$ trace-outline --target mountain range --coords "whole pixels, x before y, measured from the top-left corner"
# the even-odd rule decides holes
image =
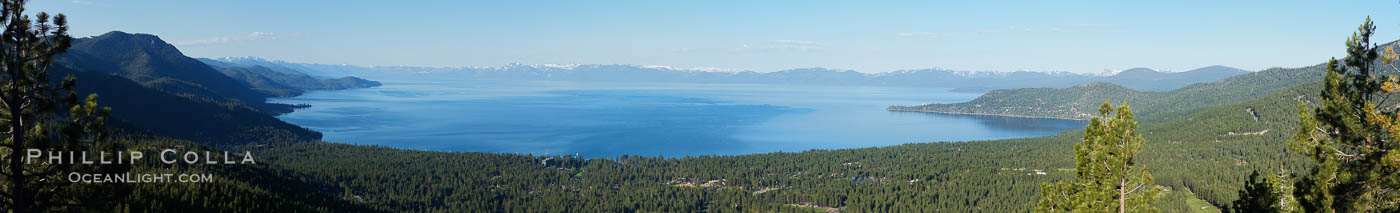
[[[297,96],[309,90],[334,90],[373,87],[383,85],[379,82],[350,76],[332,78],[328,77],[314,77],[293,68],[276,64],[246,64],[233,61],[221,61],[201,58],[200,61],[213,67],[224,75],[231,77],[244,83],[253,89],[268,95],[280,97],[288,97]]]
[[[899,86],[949,88],[968,90],[1034,87],[1066,88],[1078,84],[1101,81],[1122,83],[1132,89],[1153,90],[1168,89],[1191,83],[1216,81],[1221,78],[1249,72],[1228,67],[1216,66],[1184,72],[1160,72],[1148,69],[1132,69],[1110,76],[1100,76],[1062,72],[971,72],[930,69],[868,74],[853,71],[818,68],[796,69],[764,73],[748,71],[732,72],[652,66],[620,65],[513,65],[500,67],[436,68],[392,66],[386,67],[369,67],[282,62],[250,57],[237,58],[199,59],[186,56],[175,47],[153,35],[111,32],[97,36],[75,39],[73,47],[65,54],[59,56],[55,72],[80,76],[80,93],[101,93],[99,102],[114,108],[114,117],[131,128],[174,137],[217,144],[242,144],[251,142],[284,140],[299,141],[320,139],[319,133],[281,121],[272,116],[294,110],[297,106],[265,102],[268,97],[291,97],[312,90],[327,90],[372,87],[382,83],[351,76],[369,76],[388,79],[426,76],[467,79],[596,81],[603,82],[665,82]]]
[[[717,71],[713,69],[633,65],[602,65],[598,64],[566,65],[549,64],[539,65],[512,64],[499,67],[462,67],[362,66],[297,63],[269,60],[253,57],[202,59],[206,61],[220,61],[248,65],[295,67],[312,75],[327,76],[345,76],[350,75],[384,79],[399,78],[407,76],[425,76],[493,80],[549,80],[598,82],[701,83],[781,84],[804,85],[920,87],[952,89],[961,92],[982,92],[998,89],[1029,88],[1065,88],[1093,82],[1106,82],[1118,84],[1138,91],[1167,91],[1195,83],[1215,82],[1232,76],[1251,73],[1245,70],[1224,66],[1212,66],[1181,72],[1164,72],[1146,68],[1133,68],[1108,76],[1063,72],[1015,71],[1011,72],[963,71],[936,69],[904,70],[880,73],[863,73],[850,70],[819,68],[790,69],[773,72],[735,71]]]
[[[310,90],[329,90],[380,86],[378,82],[350,76],[379,76],[385,78],[429,75],[448,78],[508,80],[561,80],[615,82],[668,82],[904,86],[975,90],[1009,88],[1069,88],[1089,82],[1109,82],[1118,84],[1090,84],[1086,87],[1120,87],[1124,90],[1145,90],[1147,94],[1195,83],[1210,82],[1250,72],[1222,66],[1214,66],[1183,72],[1161,72],[1144,68],[1131,69],[1109,76],[1101,76],[1060,72],[971,72],[934,69],[900,71],[874,74],[821,68],[795,69],[764,73],[748,71],[732,72],[652,66],[622,65],[513,65],[500,67],[438,68],[392,66],[386,67],[368,67],[282,62],[249,57],[241,58],[199,59],[186,56],[173,46],[153,35],[112,32],[101,35],[76,39],[72,48],[58,58],[56,74],[79,76],[79,93],[100,93],[100,102],[113,108],[118,125],[162,135],[214,144],[241,144],[270,141],[303,141],[320,139],[320,133],[281,121],[273,116],[302,106],[267,103],[266,98],[296,96]],[[1067,112],[1083,112],[1082,107],[1071,107]],[[1000,92],[993,91],[985,97],[996,97]],[[1055,112],[1067,110],[1040,110],[1040,112]]]

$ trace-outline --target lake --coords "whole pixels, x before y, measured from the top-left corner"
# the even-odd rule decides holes
[[[592,158],[626,155],[665,156],[723,155],[887,146],[910,143],[982,140],[1044,136],[1084,126],[1085,122],[1069,120],[886,111],[886,106],[962,102],[970,100],[981,94],[948,92],[944,89],[847,86],[805,86],[738,84],[683,84],[589,83],[550,81],[494,81],[396,80],[374,88],[309,92],[299,97],[271,99],[278,103],[309,104],[313,106],[279,116],[283,120],[324,133],[324,141],[357,144],[372,144],[420,150],[579,155]]]

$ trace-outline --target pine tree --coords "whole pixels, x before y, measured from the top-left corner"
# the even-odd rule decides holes
[[[1395,141],[1400,135],[1400,124],[1394,103],[1385,102],[1390,95],[1400,89],[1400,82],[1393,76],[1386,78],[1374,69],[1379,54],[1375,45],[1370,43],[1369,38],[1374,33],[1375,27],[1369,17],[1346,42],[1348,56],[1339,63],[1335,58],[1330,60],[1326,67],[1327,71],[1321,96],[1321,105],[1310,113],[1305,103],[1299,103],[1299,130],[1288,144],[1289,151],[1303,154],[1317,164],[1310,177],[1305,177],[1295,189],[1304,208],[1310,212],[1387,212],[1400,211],[1400,142]]]
[[[1244,187],[1239,193],[1239,199],[1231,203],[1231,212],[1249,213],[1262,212],[1302,212],[1303,210],[1299,205],[1297,200],[1292,194],[1293,190],[1292,179],[1288,177],[1288,172],[1285,170],[1279,173],[1270,172],[1266,176],[1261,178],[1258,171],[1252,172]]]
[[[70,76],[54,88],[46,72],[53,64],[55,55],[63,53],[70,45],[71,39],[66,33],[68,28],[66,17],[61,14],[51,17],[46,12],[31,16],[24,14],[24,0],[0,0],[0,24],[6,27],[0,34],[0,78],[4,83],[0,88],[0,120],[6,128],[0,129],[0,136],[4,137],[0,150],[3,162],[0,166],[0,209],[16,212],[31,212],[79,209],[83,207],[101,209],[112,197],[122,194],[120,184],[89,184],[75,185],[65,177],[71,172],[112,174],[125,172],[130,167],[122,165],[51,164],[38,160],[47,159],[48,151],[70,151],[115,150],[121,147],[112,143],[101,143],[105,137],[101,130],[110,109],[98,107],[95,93],[80,101],[72,90],[75,80]],[[29,149],[36,149],[45,154],[35,162],[24,161]],[[67,114],[61,114],[60,105],[68,105]]]
[[[1142,149],[1145,140],[1136,132],[1137,124],[1129,107],[1125,103],[1114,109],[1107,99],[1099,108],[1100,115],[1092,118],[1086,129],[1081,143],[1075,146],[1076,180],[1070,183],[1060,182],[1054,184],[1044,183],[1042,189],[1042,197],[1037,206],[1038,212],[1156,212],[1155,208],[1151,206],[1160,191],[1152,182],[1152,178],[1144,166],[1139,165],[1135,158]]]

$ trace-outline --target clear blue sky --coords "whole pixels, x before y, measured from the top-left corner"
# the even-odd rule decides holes
[[[1139,67],[1178,71],[1212,65],[1226,65],[1252,70],[1310,65],[1341,54],[1343,41],[1368,14],[1379,25],[1378,41],[1395,40],[1400,33],[1400,1],[955,1],[941,2],[905,1],[702,1],[487,1],[193,0],[33,0],[29,12],[45,11],[69,14],[74,37],[86,37],[116,30],[157,35],[194,57],[254,56],[296,62],[363,65],[461,66],[500,66],[515,62],[529,64],[626,64],[725,68],[765,72],[791,68],[822,67],[874,72],[935,67],[958,70],[1027,70],[1093,73]]]

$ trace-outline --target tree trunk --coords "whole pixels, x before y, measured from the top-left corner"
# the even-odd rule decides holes
[[[19,103],[15,103],[19,100],[12,100],[6,102],[8,110],[11,116],[9,124],[11,131],[10,135],[11,143],[11,151],[8,157],[10,169],[9,168],[11,186],[9,192],[12,196],[11,212],[29,212],[28,205],[30,201],[26,187],[26,178],[23,172],[23,165],[21,161],[21,150],[25,142],[24,134],[25,132],[24,125],[21,113],[23,113]]]
[[[1120,184],[1118,188],[1119,194],[1119,199],[1118,197],[1119,205],[1119,213],[1125,213],[1126,211],[1126,197],[1127,193],[1126,184],[1126,178],[1122,178],[1124,179],[1120,179]]]

